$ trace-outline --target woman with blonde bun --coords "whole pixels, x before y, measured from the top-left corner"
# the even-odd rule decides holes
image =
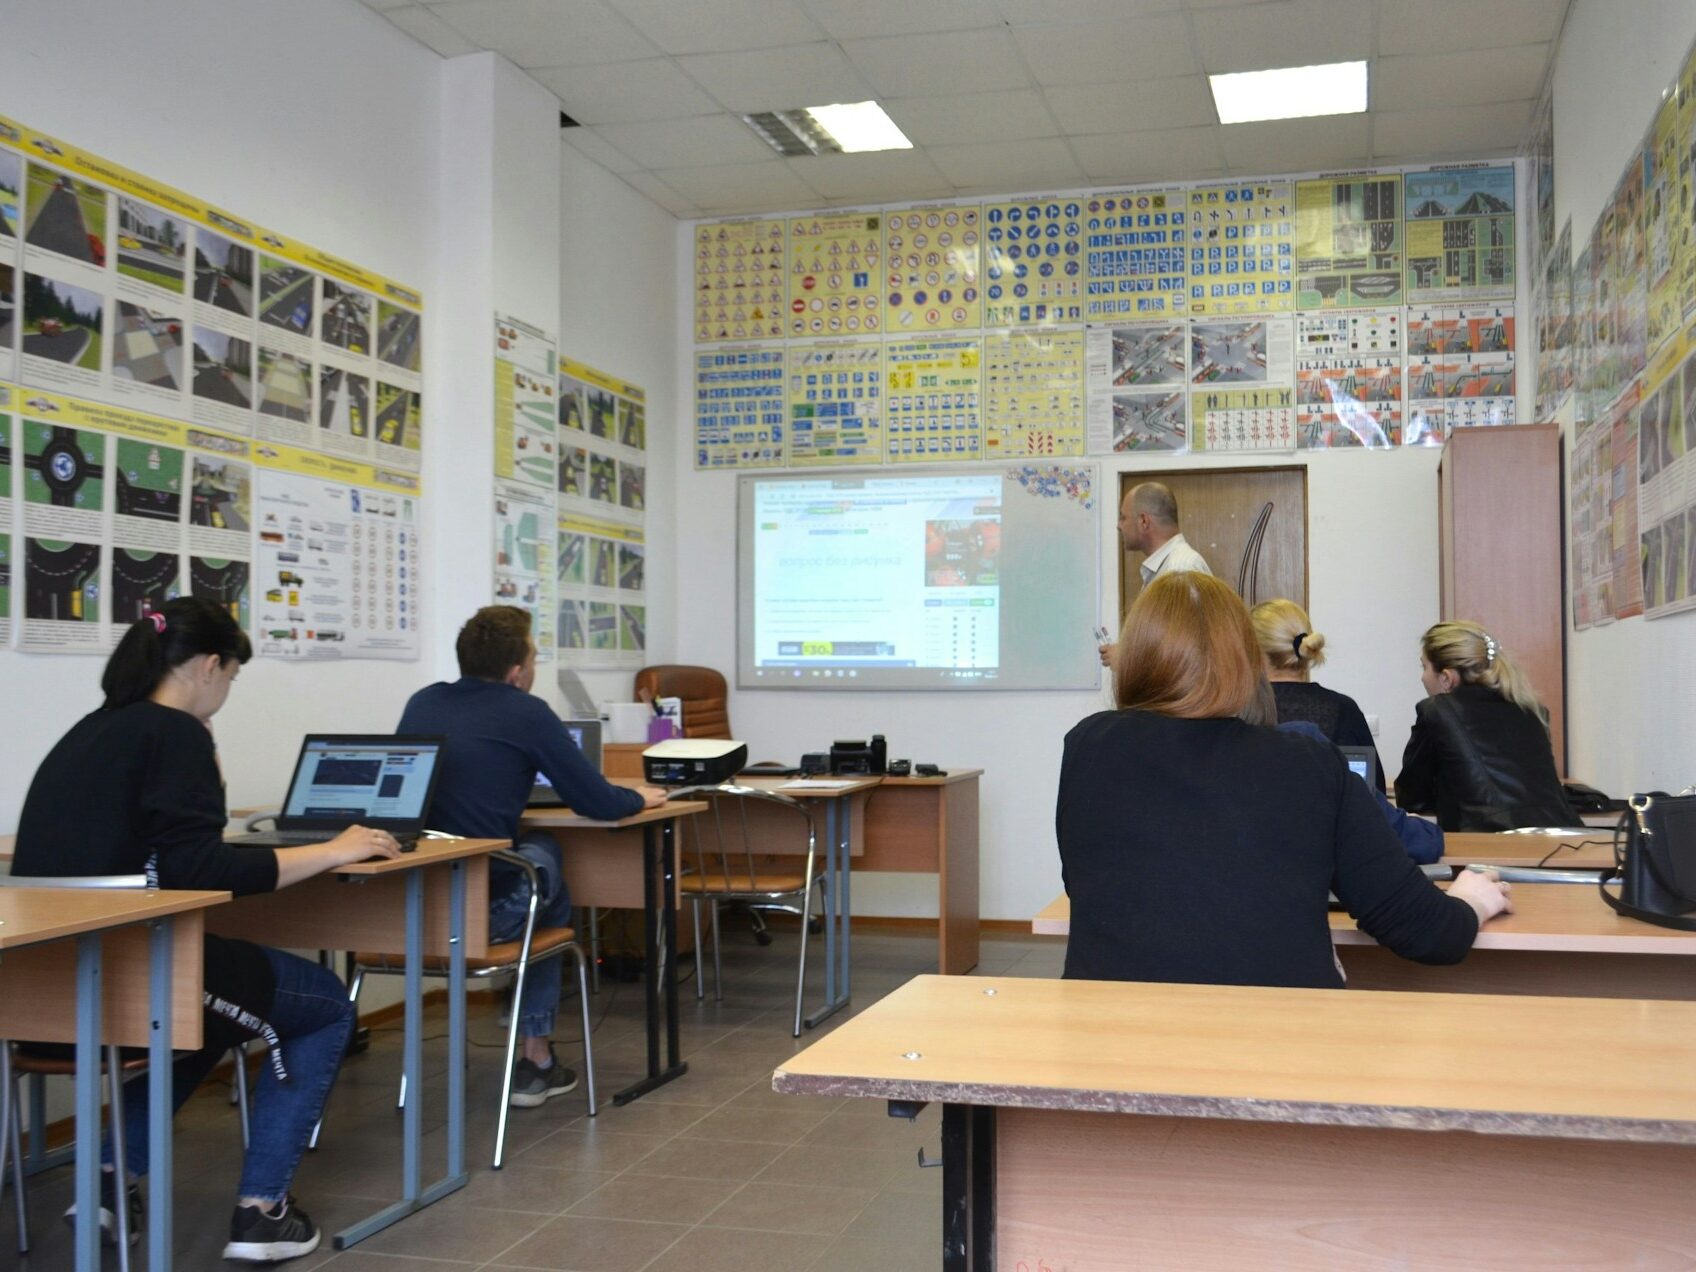
[[[1421,679],[1428,697],[1419,704],[1396,787],[1398,806],[1413,812],[1435,812],[1444,831],[1499,831],[1532,826],[1570,826],[1579,824],[1556,774],[1546,714],[1528,679],[1491,635],[1476,622],[1453,621],[1436,624],[1425,632],[1421,642]]]
[[[1259,603],[1249,613],[1276,703],[1279,724],[1302,720],[1316,725],[1335,746],[1372,747],[1376,757],[1375,744],[1364,714],[1352,698],[1311,681],[1312,669],[1324,663],[1325,636],[1314,630],[1306,610],[1292,600],[1280,598]],[[1384,791],[1387,785],[1381,760],[1375,760],[1375,779],[1378,790]]]

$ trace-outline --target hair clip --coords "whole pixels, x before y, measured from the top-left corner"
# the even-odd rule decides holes
[[[1484,639],[1487,665],[1493,664],[1496,658],[1498,651],[1498,646],[1496,641],[1486,633]]]
[[[162,612],[155,611],[146,616],[152,624],[156,633],[163,634],[166,629],[166,619]]]

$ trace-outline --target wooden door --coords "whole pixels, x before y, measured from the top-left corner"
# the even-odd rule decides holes
[[[1215,575],[1240,590],[1248,604],[1284,596],[1307,607],[1307,515],[1305,466],[1270,468],[1127,472],[1120,474],[1119,498],[1143,481],[1156,479],[1171,488],[1177,500],[1181,529],[1187,541],[1203,555]],[[1120,622],[1141,588],[1140,567],[1143,553],[1120,553]],[[1256,522],[1269,504],[1271,508],[1261,541],[1257,567],[1248,578],[1243,568]]]

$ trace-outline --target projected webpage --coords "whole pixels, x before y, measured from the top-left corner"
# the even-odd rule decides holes
[[[1000,474],[781,482],[754,487],[754,675],[772,679],[851,679],[883,668],[933,671],[941,678],[995,679],[1000,663],[1002,480]]]

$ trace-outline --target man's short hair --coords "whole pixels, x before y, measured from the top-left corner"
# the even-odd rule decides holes
[[[1140,484],[1133,490],[1132,507],[1134,513],[1145,513],[1158,523],[1176,528],[1179,523],[1177,501],[1170,488],[1160,482],[1146,482]]]
[[[494,681],[502,681],[511,669],[524,664],[529,655],[532,620],[529,611],[515,606],[494,605],[480,608],[461,629],[456,640],[456,654],[462,676]]]

